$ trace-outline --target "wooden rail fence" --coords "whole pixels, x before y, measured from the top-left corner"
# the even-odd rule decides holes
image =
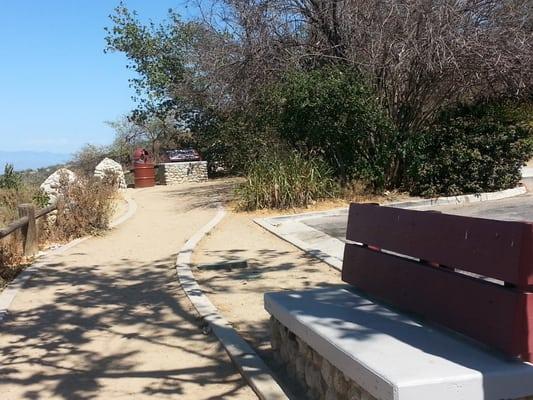
[[[20,204],[18,207],[19,217],[21,217],[0,230],[0,240],[20,229],[23,240],[23,255],[29,257],[34,256],[38,251],[38,227],[36,222],[39,218],[48,214],[56,210],[57,206],[53,204],[37,211],[33,204]]]

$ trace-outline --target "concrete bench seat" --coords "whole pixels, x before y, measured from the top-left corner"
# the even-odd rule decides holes
[[[507,358],[489,350],[457,334],[418,321],[365,298],[349,285],[300,291],[269,293],[265,294],[265,309],[280,323],[352,380],[378,400],[481,400],[522,399],[533,395],[533,365]]]

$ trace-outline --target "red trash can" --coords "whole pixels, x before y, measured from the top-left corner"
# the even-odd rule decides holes
[[[146,164],[134,164],[134,178],[135,188],[139,188],[150,187],[155,186],[155,169],[153,163],[148,163]]]

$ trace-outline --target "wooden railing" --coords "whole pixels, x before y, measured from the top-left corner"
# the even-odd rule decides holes
[[[33,204],[22,204],[18,206],[18,210],[20,218],[0,230],[0,240],[20,229],[22,234],[23,246],[23,255],[29,257],[34,256],[38,251],[38,232],[37,219],[50,213],[56,210],[57,206],[53,204],[37,211]]]

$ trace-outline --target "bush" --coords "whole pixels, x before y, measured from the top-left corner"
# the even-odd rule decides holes
[[[38,185],[29,184],[24,181],[21,174],[16,172],[11,164],[6,164],[4,168],[4,173],[0,178],[0,225],[6,225],[18,218],[18,205],[25,203],[33,203],[38,207],[44,207],[48,202],[48,196],[39,189]]]
[[[267,126],[259,126],[256,113],[249,110],[238,112],[228,113],[224,115],[206,115],[198,116],[194,123],[193,129],[196,140],[195,145],[208,162],[210,173],[214,173],[217,167],[221,165],[226,173],[241,175],[245,174],[253,162],[280,147],[280,142],[276,134]]]
[[[114,201],[116,193],[114,175],[109,175],[105,179],[93,178],[83,178],[71,183],[67,183],[66,175],[62,182],[62,189],[57,203],[58,211],[38,219],[39,229],[39,243],[44,244],[51,240],[66,241],[89,234],[97,234],[107,229],[114,210]],[[18,218],[17,205],[33,201],[38,207],[44,207],[48,202],[48,196],[36,188],[24,184],[16,189],[0,189],[0,223],[6,224]],[[25,259],[22,255],[22,239],[19,233],[15,232],[0,241],[0,288],[16,276],[24,267]]]
[[[90,178],[79,178],[75,181],[69,183],[63,182],[61,192],[57,204],[57,215],[51,229],[56,239],[66,241],[89,234],[97,234],[107,229],[114,210],[114,202],[116,194],[115,185],[111,182],[92,177]]]
[[[108,147],[104,146],[100,146],[91,144],[85,144],[81,149],[74,153],[70,162],[70,168],[74,169],[79,175],[83,175],[87,177],[93,176],[95,168],[103,159],[109,155],[109,151]]]
[[[3,189],[15,189],[15,190],[19,188],[21,184],[21,179],[20,175],[15,172],[13,164],[6,163],[4,167],[4,174],[0,178],[0,188]]]
[[[331,168],[319,158],[307,159],[297,153],[274,154],[269,157],[264,157],[252,164],[246,178],[246,182],[237,189],[238,208],[244,210],[251,210],[269,208],[283,209],[297,207],[304,207],[318,200],[334,197],[337,193],[338,189],[336,182],[334,181]]]
[[[375,95],[356,72],[338,67],[326,67],[321,69],[289,74],[278,84],[267,91],[260,107],[260,123],[264,126],[273,126],[281,139],[287,142],[292,148],[296,148],[305,154],[320,154],[331,167],[335,175],[345,182],[354,179],[366,181],[373,189],[380,189],[388,185],[391,177],[391,168],[398,153],[398,136],[385,111],[378,102]]]
[[[506,103],[501,104],[483,104],[472,106],[464,106],[443,113],[435,124],[416,137],[410,146],[409,187],[411,194],[426,196],[447,195],[493,191],[514,187],[521,179],[520,168],[533,155],[533,130],[531,109],[524,106],[517,107]]]

